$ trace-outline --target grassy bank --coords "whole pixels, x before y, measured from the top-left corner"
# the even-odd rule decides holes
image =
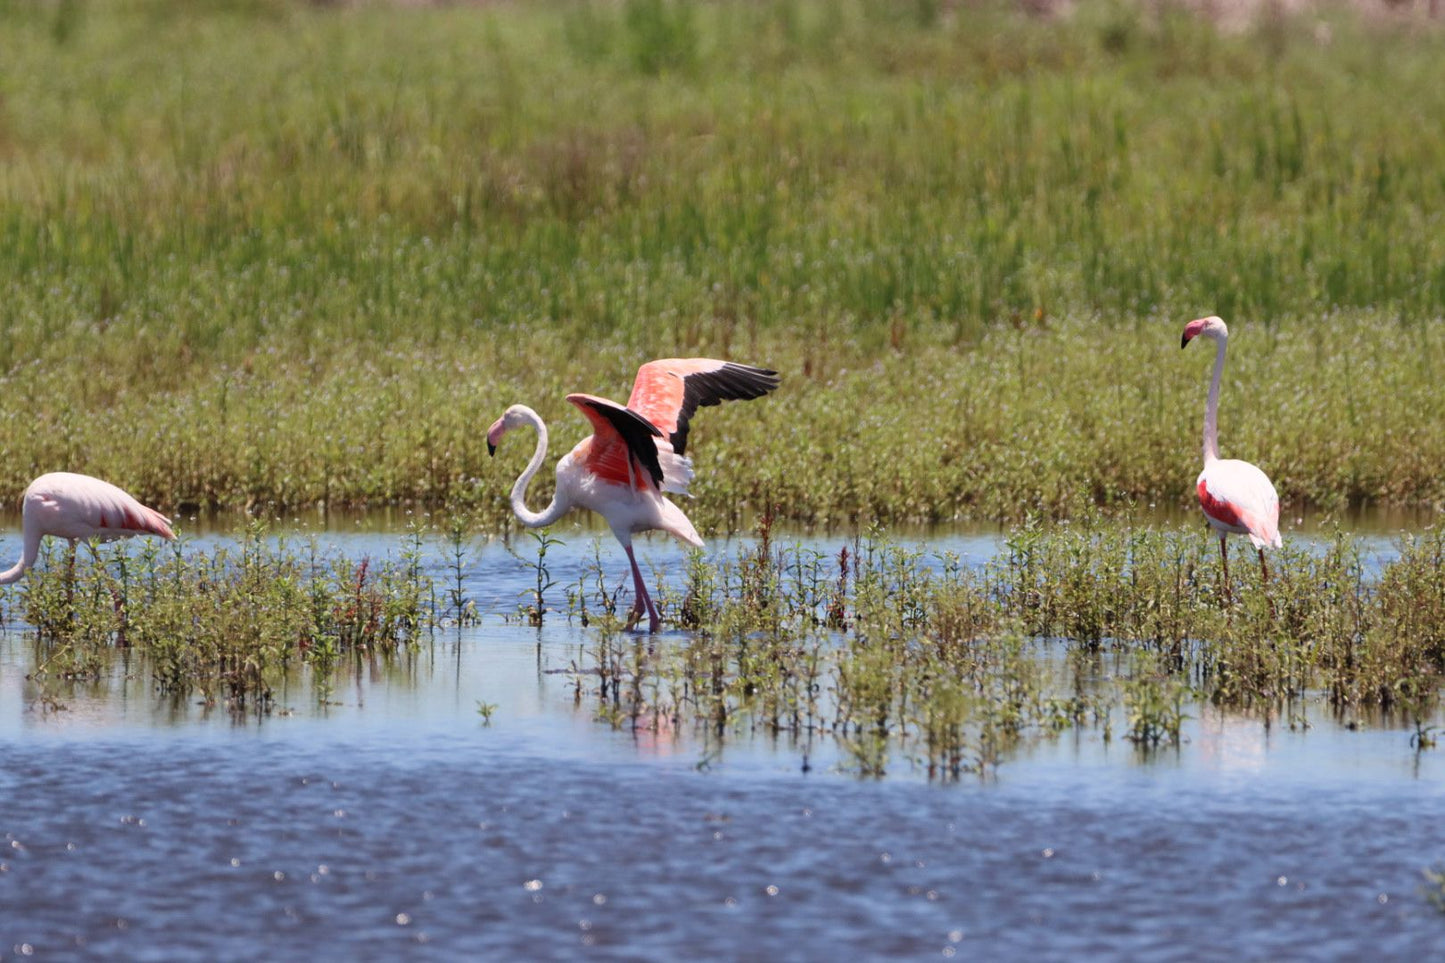
[[[1181,12],[1086,3],[1071,18],[1038,19],[1008,8],[878,3],[560,3],[322,9],[282,3],[12,4],[0,26],[0,322],[0,369],[6,380],[0,491],[17,493],[39,471],[66,468],[106,475],[166,509],[411,501],[470,506],[491,526],[520,455],[486,461],[480,432],[510,402],[523,400],[580,434],[560,395],[577,389],[623,398],[639,360],[697,352],[772,365],[787,377],[778,396],[698,419],[698,521],[714,527],[771,503],[785,517],[818,522],[1069,514],[1090,503],[1185,501],[1192,478],[1207,360],[1169,350],[1184,319],[1216,311],[1236,326],[1223,413],[1224,448],[1262,463],[1292,505],[1445,504],[1435,319],[1445,310],[1445,89],[1437,82],[1445,35],[1329,14],[1228,32]]]
[[[783,387],[767,399],[700,411],[689,446],[699,472],[686,509],[707,535],[736,527],[770,506],[780,518],[821,525],[1072,516],[1097,503],[1122,512],[1191,504],[1200,461],[1201,419],[1212,356],[1204,347],[1181,351],[1174,321],[1111,322],[1079,318],[1020,329],[995,327],[970,348],[912,333],[896,351],[827,335],[801,343],[783,331],[758,331],[719,353],[775,366],[785,374]],[[40,468],[78,468],[121,481],[163,508],[250,506],[260,511],[314,503],[383,503],[397,498],[470,510],[477,524],[493,529],[509,518],[505,495],[533,449],[531,436],[509,437],[493,459],[485,454],[485,427],[511,402],[528,402],[551,423],[554,460],[591,429],[563,397],[573,389],[625,399],[639,356],[617,337],[583,356],[562,336],[530,331],[522,348],[489,336],[482,346],[451,343],[445,351],[342,345],[317,362],[272,355],[250,367],[198,371],[187,386],[162,397],[130,393],[108,398],[60,370],[33,366],[13,378],[35,400],[0,410],[0,430],[10,457],[0,463],[4,489],[18,492]],[[1222,406],[1223,454],[1255,460],[1272,476],[1286,504],[1286,521],[1306,506],[1334,511],[1363,503],[1445,506],[1445,398],[1436,387],[1445,372],[1445,331],[1344,316],[1314,325],[1236,324]],[[552,483],[548,468],[532,487],[532,504],[545,503]]]

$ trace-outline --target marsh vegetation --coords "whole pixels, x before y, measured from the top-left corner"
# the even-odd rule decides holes
[[[165,510],[405,504],[470,508],[486,528],[503,524],[506,464],[486,465],[481,428],[517,400],[562,425],[566,390],[621,394],[641,359],[694,353],[768,364],[786,377],[769,405],[720,412],[699,429],[696,521],[706,529],[748,528],[755,512],[813,524],[1071,516],[1092,505],[1181,504],[1191,495],[1199,388],[1196,368],[1171,350],[1179,321],[1215,311],[1236,331],[1223,444],[1254,453],[1291,507],[1445,503],[1440,317],[1445,288],[1441,30],[1326,9],[1228,30],[1171,5],[1083,3],[1068,17],[1034,17],[1010,4],[563,2],[424,7],[152,3],[6,5],[0,72],[0,370],[14,403],[0,411],[0,493],[60,466],[103,476]],[[747,471],[713,471],[725,452],[747,453]]]
[[[1441,535],[1404,539],[1398,556],[1367,580],[1358,545],[1345,535],[1283,553],[1268,583],[1254,576],[1233,602],[1223,597],[1212,543],[1193,530],[1123,529],[1094,520],[1063,529],[1027,525],[1009,537],[996,557],[980,566],[867,536],[829,557],[800,544],[776,547],[765,537],[739,556],[713,566],[696,557],[684,583],[673,588],[674,612],[691,629],[679,644],[656,644],[603,630],[577,670],[578,692],[595,692],[613,724],[672,729],[689,727],[718,739],[745,729],[808,743],[825,737],[843,740],[863,772],[879,774],[899,756],[923,763],[932,776],[990,770],[1020,741],[1084,727],[1147,749],[1178,744],[1184,715],[1199,703],[1256,714],[1263,723],[1295,726],[1318,708],[1352,726],[1390,718],[1414,727],[1419,748],[1429,748],[1445,654],[1437,624],[1445,609]]]
[[[987,560],[898,543],[875,530],[825,553],[808,541],[777,539],[765,523],[752,539],[658,574],[656,597],[670,630],[655,638],[621,630],[626,601],[598,554],[564,576],[546,554],[558,541],[547,534],[511,547],[519,592],[512,606],[482,613],[482,626],[568,624],[576,645],[560,668],[578,706],[609,725],[717,747],[742,734],[786,739],[803,753],[840,745],[859,772],[878,776],[907,761],[942,779],[994,771],[1018,747],[1076,729],[1148,750],[1179,745],[1184,719],[1208,705],[1290,728],[1324,716],[1354,726],[1386,722],[1414,729],[1418,749],[1432,747],[1445,650],[1445,540],[1438,531],[1401,540],[1396,557],[1373,567],[1344,533],[1293,545],[1277,554],[1269,582],[1242,566],[1229,599],[1222,596],[1215,542],[1197,528],[1123,527],[1097,515],[1066,526],[1024,524]],[[433,652],[479,616],[457,573],[472,561],[466,549],[417,529],[382,563],[318,552],[315,541],[275,539],[256,527],[234,545],[149,548],[133,556],[104,548],[98,564],[71,565],[60,551],[32,573],[12,614],[36,628],[35,679],[47,699],[63,705],[67,685],[106,678],[116,652],[134,653],[131,671],[146,672],[155,693],[263,715],[275,709],[273,695],[304,667],[315,699],[328,699],[337,668]],[[457,571],[444,571],[439,559],[447,551],[461,554]]]
[[[779,2],[698,4],[632,1],[409,9],[261,4],[28,5],[7,11],[0,186],[0,364],[9,390],[0,491],[55,466],[101,473],[167,510],[418,504],[442,508],[454,555],[445,575],[418,565],[419,534],[384,567],[253,533],[214,551],[151,548],[76,569],[53,560],[11,605],[39,634],[41,677],[86,678],[108,646],[142,650],[158,690],[264,710],[278,677],[296,666],[429,644],[435,627],[477,620],[463,577],[469,533],[504,530],[510,462],[485,460],[482,427],[515,400],[567,425],[566,391],[621,395],[641,358],[697,353],[768,363],[786,376],[768,405],[723,407],[697,427],[694,519],[711,535],[763,526],[756,552],[663,574],[668,618],[686,639],[653,647],[614,630],[620,588],[597,565],[574,582],[546,566],[547,535],[517,550],[535,563],[535,585],[514,616],[534,625],[564,609],[597,636],[576,677],[612,720],[836,734],[872,761],[901,741],[943,772],[981,765],[1018,732],[1090,724],[1149,745],[1173,740],[1189,698],[1287,713],[1292,700],[1319,696],[1338,711],[1429,714],[1441,669],[1439,535],[1426,531],[1368,583],[1346,534],[1321,553],[1288,548],[1271,583],[1244,582],[1233,605],[1219,599],[1206,541],[1126,520],[1191,499],[1202,383],[1197,363],[1173,348],[1179,319],[1212,310],[1236,320],[1224,443],[1264,464],[1290,511],[1445,504],[1441,310],[1445,307],[1442,154],[1441,32],[1326,11],[1229,30],[1176,8],[1083,4],[1070,17],[1038,18],[1008,6]],[[983,567],[919,556],[890,542],[883,525],[974,518],[1011,525],[1006,553]],[[773,522],[868,532],[835,559],[768,541]]]

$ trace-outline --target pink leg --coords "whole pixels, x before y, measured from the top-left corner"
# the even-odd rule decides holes
[[[644,601],[649,615],[650,631],[654,633],[658,631],[661,626],[661,620],[660,615],[656,606],[644,584],[643,588],[644,594]]]
[[[1221,533],[1220,540],[1221,554],[1223,574],[1223,600],[1227,605],[1230,600],[1230,594],[1227,559],[1227,549],[1226,536]]]
[[[76,539],[69,539],[68,563],[66,584],[67,598],[67,607],[73,611],[75,587],[75,571],[77,544]]]
[[[631,630],[645,610],[645,604],[643,600],[645,591],[641,578],[640,571],[633,556],[633,551],[630,545],[624,547],[630,561],[634,582],[634,601],[625,624],[626,628]]]
[[[630,613],[627,627],[631,628],[645,611],[649,617],[649,632],[656,633],[661,625],[661,619],[648,593],[631,545],[627,543],[624,547],[630,562],[634,581],[634,604]]]
[[[1265,559],[1264,553],[1262,549],[1258,549],[1259,558],[1262,576],[1262,581],[1272,618],[1277,618],[1277,613],[1273,597],[1268,593],[1269,574]]]

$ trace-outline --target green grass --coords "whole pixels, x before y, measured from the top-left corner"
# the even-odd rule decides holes
[[[1076,318],[1025,328],[993,328],[972,348],[912,335],[901,350],[871,350],[855,338],[800,343],[781,331],[762,331],[727,354],[780,368],[784,386],[769,398],[700,411],[690,447],[698,472],[686,509],[706,534],[750,526],[752,516],[769,508],[782,520],[828,526],[1072,516],[1098,503],[1124,515],[1191,507],[1200,460],[1200,421],[1212,357],[1202,348],[1180,351],[1175,321],[1108,322]],[[36,402],[0,408],[0,432],[10,457],[0,462],[0,489],[19,492],[38,471],[69,467],[112,478],[164,509],[245,506],[263,512],[319,502],[381,504],[396,499],[471,509],[476,524],[493,530],[509,517],[505,495],[533,449],[530,436],[509,437],[493,459],[485,451],[485,427],[513,401],[531,404],[551,423],[554,460],[591,429],[562,396],[573,389],[624,399],[639,355],[613,336],[594,357],[579,355],[564,336],[532,331],[527,354],[487,338],[500,360],[487,362],[485,349],[370,349],[364,344],[339,344],[314,375],[308,360],[273,356],[251,368],[196,371],[189,385],[167,395],[135,394],[99,398],[60,368],[31,366],[11,377]],[[1434,325],[1381,324],[1364,317],[1338,317],[1326,326],[1236,324],[1221,412],[1222,452],[1255,461],[1272,476],[1286,504],[1285,531],[1305,508],[1339,512],[1362,503],[1438,507],[1445,503],[1445,398],[1436,387],[1445,372],[1445,335]],[[545,503],[551,484],[550,468],[533,485],[532,504]]]
[[[1445,33],[1328,14],[1329,42],[1317,13],[1232,34],[1180,11],[1086,2],[1071,18],[1039,19],[1005,7],[859,2],[561,3],[322,8],[276,1],[96,3],[4,4],[0,44],[0,371],[8,391],[0,422],[0,491],[18,493],[35,473],[63,468],[100,473],[168,510],[412,502],[470,508],[481,525],[498,526],[520,443],[493,464],[482,455],[482,432],[509,402],[524,401],[558,421],[558,447],[584,431],[560,400],[571,389],[624,398],[635,365],[649,357],[699,353],[773,365],[787,377],[778,396],[699,418],[697,519],[706,527],[734,527],[769,506],[782,518],[821,524],[1077,513],[1086,504],[1183,503],[1193,477],[1207,359],[1170,350],[1183,320],[1217,311],[1236,331],[1223,414],[1224,448],[1269,470],[1291,507],[1445,503],[1436,325],[1445,304],[1445,87],[1438,83]]]

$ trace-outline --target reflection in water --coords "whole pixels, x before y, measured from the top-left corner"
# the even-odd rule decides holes
[[[1204,710],[1196,731],[1194,750],[1198,753],[1201,766],[1222,772],[1237,773],[1257,772],[1264,768],[1267,758],[1269,731],[1258,718],[1243,716],[1220,710]]]
[[[610,958],[665,959],[698,952],[724,958],[884,958],[935,956],[952,946],[977,958],[1429,958],[1445,924],[1415,893],[1422,869],[1445,850],[1441,757],[1412,757],[1399,730],[1268,732],[1258,721],[1196,708],[1181,750],[1143,754],[1092,729],[1038,742],[989,779],[938,790],[900,767],[887,782],[827,777],[844,760],[813,755],[812,775],[801,774],[799,744],[743,730],[720,748],[690,730],[600,725],[566,670],[579,656],[571,632],[495,624],[464,632],[411,659],[354,661],[339,672],[324,704],[300,675],[280,700],[292,712],[237,718],[192,703],[157,705],[132,677],[110,692],[79,686],[60,713],[15,696],[27,654],[13,637],[0,646],[0,840],[0,954],[23,942],[47,954],[134,958],[408,954],[455,958],[572,958],[580,947]],[[478,701],[499,706],[489,725],[475,711]]]

